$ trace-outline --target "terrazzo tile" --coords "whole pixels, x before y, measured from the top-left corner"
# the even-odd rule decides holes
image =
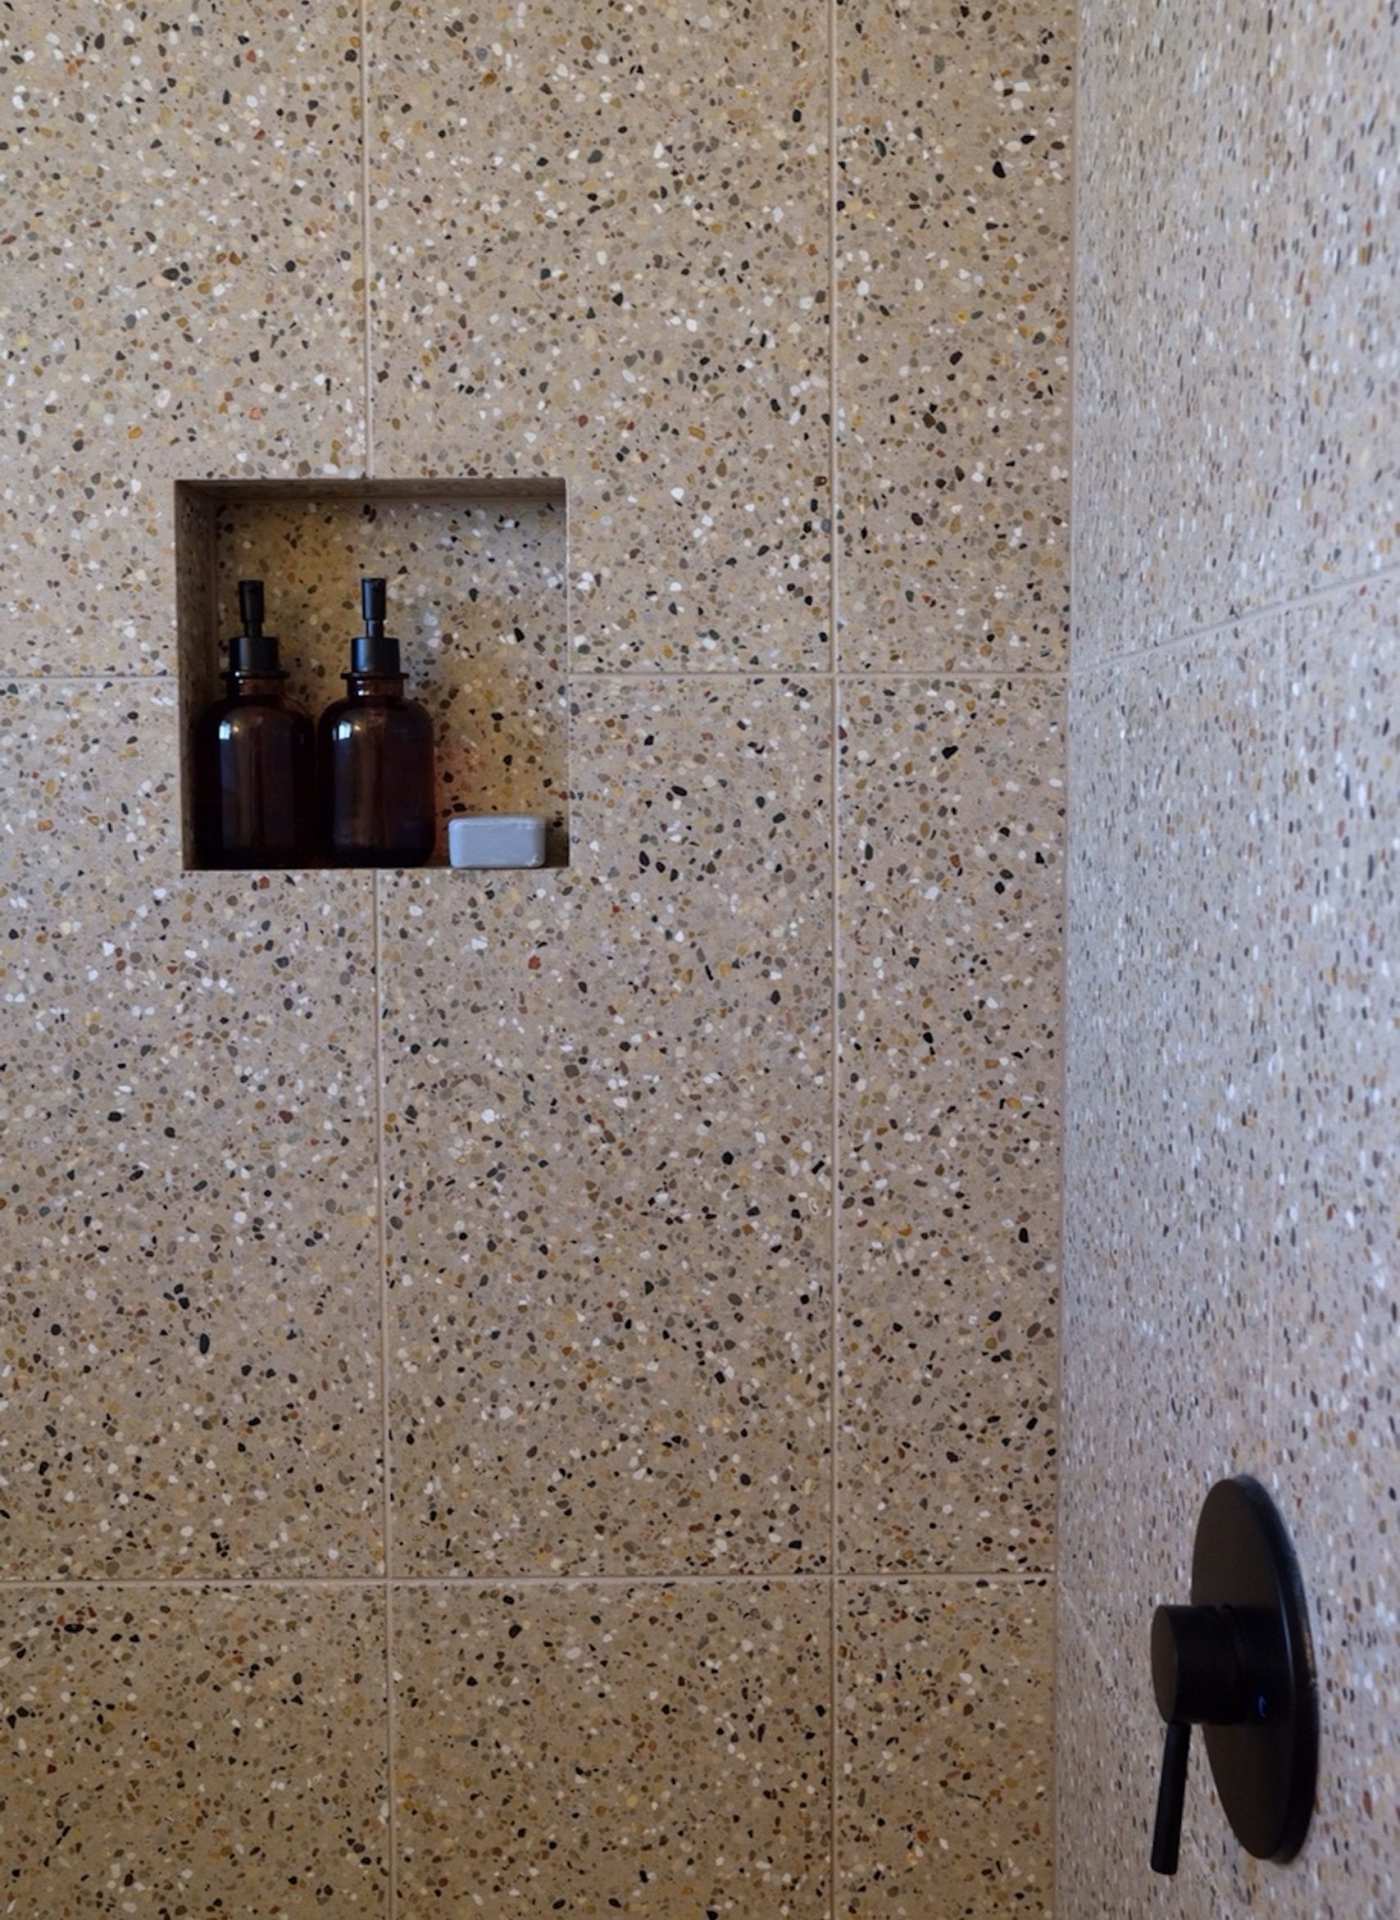
[[[913,1920],[935,1913],[947,1920],[998,1920],[1016,1914],[1048,1916],[1052,1912],[1053,1820],[1050,1796],[1053,1658],[1053,1596],[1048,1582],[841,1581],[838,1590],[838,1912],[848,1915],[877,1914]]]
[[[0,753],[9,771],[0,816],[6,937],[0,982],[7,1020],[0,1097],[7,1152],[0,1188],[0,1571],[21,1576],[372,1571],[379,1558],[379,1292],[375,1277],[371,883],[360,875],[179,875],[173,685],[163,681],[27,682],[9,687],[0,717]]]
[[[1056,1911],[1061,1920],[1217,1920],[1244,1910],[1226,1904],[1220,1880],[1208,1870],[1194,1841],[1204,1760],[1198,1747],[1188,1777],[1187,1815],[1178,1873],[1169,1879],[1150,1872],[1149,1857],[1163,1731],[1148,1681],[1145,1628],[1141,1640],[1142,1658],[1128,1674],[1105,1660],[1076,1613],[1062,1606],[1059,1619],[1056,1700],[1057,1834],[1056,1859]],[[1094,1619],[1092,1594],[1083,1595]]]
[[[1260,1860],[1243,1849],[1225,1819],[1201,1735],[1192,1737],[1178,1874],[1160,1879],[1150,1871],[1150,1849],[1164,1734],[1151,1683],[1149,1605],[1129,1635],[1116,1631],[1091,1591],[1059,1621],[1065,1655],[1060,1668],[1059,1781],[1073,1781],[1072,1799],[1088,1798],[1089,1809],[1070,1816],[1079,1824],[1078,1851],[1086,1825],[1096,1833],[1088,1856],[1103,1906],[1088,1905],[1087,1912],[1208,1915],[1312,1915],[1312,1907],[1296,1903],[1307,1879],[1301,1861],[1284,1866]],[[1189,1593],[1189,1536],[1186,1559],[1176,1597]],[[1096,1736],[1104,1753],[1086,1766],[1087,1748]],[[1118,1858],[1105,1864],[1102,1850],[1112,1834]],[[1066,1700],[1072,1670],[1079,1676],[1075,1700]],[[1088,1894],[1083,1871],[1077,1883]]]
[[[1314,1913],[1372,1917],[1394,1912],[1400,1893],[1400,1744],[1393,1707],[1400,1690],[1400,1555],[1393,1521],[1400,1353],[1394,1288],[1400,1253],[1395,1204],[1400,1185],[1400,1005],[1395,958],[1400,927],[1400,841],[1393,798],[1400,790],[1400,582],[1393,578],[1328,597],[1287,618],[1288,687],[1284,729],[1283,1034],[1287,1182],[1279,1193],[1279,1267],[1273,1282],[1276,1306],[1272,1430],[1275,1493],[1289,1513],[1314,1610],[1325,1731],[1321,1801],[1327,1826],[1306,1856]]]
[[[1219,1350],[1218,1384],[1235,1394],[1239,1444],[1254,1444],[1267,1335],[1263,1313],[1273,1261],[1266,1221],[1275,1149],[1268,1118],[1275,1069],[1276,1005],[1271,969],[1280,820],[1276,747],[1280,721],[1281,623],[1272,615],[1182,649],[1135,659],[1126,677],[1125,759],[1133,773],[1124,815],[1130,906],[1123,920],[1120,1066],[1125,1112],[1126,1303],[1140,1335],[1159,1342],[1164,1369],[1174,1349],[1191,1367],[1200,1352],[1183,1334],[1182,1313],[1195,1317],[1202,1342]]]
[[[388,1244],[393,1303],[395,1568],[416,1574],[809,1570],[826,1562],[829,1506],[830,986],[829,694],[791,682],[626,677],[575,684],[573,862],[566,876],[404,876],[386,886],[382,924]]]
[[[1090,1616],[1103,1648],[1148,1684],[1147,1637],[1155,1606],[1189,1600],[1191,1555],[1199,1510],[1211,1486],[1231,1473],[1260,1469],[1259,1454],[1240,1445],[1234,1408],[1224,1385],[1231,1357],[1225,1336],[1188,1318],[1189,1302],[1183,1304],[1182,1357],[1174,1361],[1162,1340],[1139,1331],[1129,1315],[1107,1308],[1097,1330],[1074,1351],[1066,1347],[1065,1374],[1070,1400],[1064,1416],[1072,1438],[1063,1469],[1061,1569],[1066,1589]],[[1262,1410],[1252,1410],[1262,1429]]]
[[[1087,1709],[1077,1730],[1061,1694],[1061,1905],[1071,1916],[1165,1911],[1375,1920],[1394,1911],[1396,1616],[1388,1598],[1394,1494],[1393,1223],[1382,1204],[1394,1118],[1394,836],[1382,797],[1395,789],[1396,588],[1389,579],[1227,632],[1216,644],[1129,660],[1124,824],[1091,817],[1085,860],[1121,839],[1131,883],[1120,924],[1123,1105],[1131,1158],[1122,1213],[1132,1255],[1071,1373],[1065,1583],[1090,1621],[1119,1695],[1147,1666],[1130,1620],[1184,1572],[1199,1494],[1221,1471],[1252,1467],[1273,1490],[1297,1544],[1313,1612],[1324,1714],[1318,1815],[1302,1857],[1284,1870],[1248,1860],[1228,1832],[1199,1763],[1188,1809],[1192,1873],[1142,1902],[1112,1872],[1124,1797],[1094,1764],[1119,1736],[1121,1717]],[[1092,663],[1394,559],[1392,242],[1395,5],[1285,0],[1264,9],[1176,0],[1125,7],[1083,9],[1076,394],[1075,660]],[[1265,691],[1263,651],[1248,659],[1254,636],[1281,652],[1280,686]],[[1072,1058],[1087,1019],[1071,978]]]
[[[1138,656],[1122,671],[1124,799],[1115,815],[1086,822],[1085,860],[1106,840],[1118,844],[1125,879],[1114,983],[1107,989],[1117,1017],[1112,1262],[1075,1304],[1073,1327],[1089,1348],[1072,1381],[1066,1563],[1071,1592],[1094,1594],[1107,1637],[1135,1643],[1154,1605],[1186,1591],[1197,1512],[1209,1485],[1229,1472],[1262,1472],[1273,1253],[1267,1217],[1276,1144],[1268,1117],[1273,1097],[1272,886],[1278,843],[1279,621],[1268,618],[1193,646]],[[1113,1177],[1093,1164],[1077,1165],[1067,1200],[1071,1218],[1084,1218],[1085,1188]],[[1086,1016],[1081,999],[1074,1026],[1083,1033]]]
[[[234,1914],[253,1920],[308,1920],[326,1914],[384,1915],[385,1665],[382,1595],[368,1590],[324,1585],[266,1590],[116,1586],[0,1590],[0,1709],[5,1761],[0,1766],[0,1824],[5,1834],[5,1911],[36,1916]]]
[[[576,658],[595,667],[811,667],[826,659],[830,496],[828,429],[828,199],[826,10],[819,0],[751,0],[697,11],[596,0],[553,0],[493,16],[490,23],[418,3],[372,7],[371,171],[375,456],[383,471],[562,474],[569,481]]]
[[[1057,0],[1030,9],[927,7],[910,0],[841,0],[836,9],[838,44],[837,300],[844,666],[954,672],[1062,665],[1068,619],[1070,173],[1074,6]]]
[[[8,479],[0,505],[7,634],[0,671],[69,672],[168,667],[174,659],[172,479],[182,475],[353,472],[364,459],[358,28],[354,9],[317,7],[308,0],[213,0],[195,16],[168,19],[59,1],[0,22],[0,52],[14,80],[13,133],[0,159],[0,182],[11,222],[0,308],[7,378],[0,385],[0,443]]]
[[[1121,836],[1100,828],[1122,817],[1124,696],[1119,678],[1111,669],[1071,678],[1068,691],[1067,739],[1072,765],[1069,783],[1071,816],[1066,835],[1067,943],[1065,1001],[1078,1015],[1067,1036],[1064,1142],[1065,1228],[1062,1330],[1066,1356],[1081,1336],[1090,1337],[1105,1300],[1114,1296],[1121,1253],[1121,1107],[1119,1099],[1120,1036],[1118,1019],[1119,925],[1127,882]]]
[[[1044,676],[960,684],[846,683],[841,720],[841,1492],[843,1565],[849,1570],[1036,1571],[1052,1559],[1056,1304],[1058,1283],[1060,860],[1063,808],[1061,685]]]
[[[1291,203],[1289,261],[1297,290],[1289,364],[1299,368],[1296,462],[1302,494],[1300,538],[1288,557],[1292,585],[1318,587],[1400,559],[1400,504],[1394,424],[1400,409],[1400,346],[1395,325],[1395,290],[1400,277],[1395,183],[1400,166],[1400,11],[1397,0],[1351,0],[1343,6],[1294,1],[1282,11],[1292,34],[1286,82],[1276,92],[1290,147],[1301,156]]]
[[[561,504],[517,499],[488,502],[356,500],[337,497],[310,502],[256,499],[233,501],[219,514],[217,548],[218,633],[238,632],[237,581],[246,576],[268,581],[270,627],[282,636],[289,695],[313,715],[342,693],[350,636],[360,631],[359,580],[365,574],[388,579],[390,630],[400,637],[409,695],[424,702],[434,721],[438,785],[443,818],[462,811],[533,811],[562,823],[567,803],[567,635],[565,515]]]
[[[1105,1379],[1116,1381],[1124,1330],[1126,1224],[1134,1202],[1125,1189],[1125,1117],[1121,1067],[1122,923],[1136,889],[1122,830],[1130,771],[1124,764],[1125,691],[1121,669],[1111,664],[1071,677],[1068,690],[1069,806],[1066,864],[1067,951],[1065,988],[1066,1056],[1063,1197],[1063,1291],[1060,1328],[1060,1438],[1055,1552],[1064,1590],[1079,1596],[1121,1588],[1120,1558],[1136,1566],[1136,1556],[1121,1555],[1117,1490],[1122,1485],[1124,1441],[1116,1395],[1104,1392]]]
[[[624,1913],[771,1915],[776,1920],[824,1920],[828,1912],[830,1697],[829,1599],[825,1582],[699,1583],[642,1586],[530,1584],[515,1588],[414,1587],[396,1594],[396,1828],[400,1850],[398,1909],[405,1920],[450,1909],[529,1915]]]
[[[1278,107],[1286,64],[1288,6],[1219,5],[1216,0],[1161,0],[1129,7],[1088,0],[1082,10],[1075,398],[1076,561],[1075,654],[1080,663],[1220,621],[1278,598],[1296,531],[1295,395],[1290,391],[1294,297],[1285,250],[1304,167],[1300,145]]]

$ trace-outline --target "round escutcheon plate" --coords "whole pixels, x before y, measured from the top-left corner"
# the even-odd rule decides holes
[[[1315,1667],[1301,1577],[1288,1534],[1270,1496],[1254,1478],[1239,1476],[1217,1483],[1208,1494],[1199,1519],[1193,1552],[1192,1603],[1227,1610],[1234,1629],[1250,1649],[1249,1669],[1258,1679],[1244,1719],[1232,1725],[1206,1725],[1202,1730],[1219,1798],[1236,1837],[1252,1855],[1281,1863],[1295,1857],[1307,1833],[1316,1788],[1318,1725]]]

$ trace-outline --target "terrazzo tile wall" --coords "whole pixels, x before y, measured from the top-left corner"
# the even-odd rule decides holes
[[[1071,683],[1065,1353],[1059,1723],[1059,1896],[1062,1919],[1265,1914],[1288,1920],[1379,1920],[1400,1910],[1400,1557],[1396,1529],[1396,1195],[1400,1188],[1400,1000],[1397,996],[1400,593],[1395,423],[1400,399],[1395,197],[1400,11],[1376,0],[1169,0],[1129,5],[1088,0],[1081,10],[1076,313],[1074,627]],[[1213,1480],[1243,1470],[1269,1486],[1294,1536],[1310,1595],[1322,1690],[1322,1764],[1317,1816],[1305,1853],[1286,1869],[1254,1862],[1234,1844],[1199,1760],[1189,1785],[1181,1874],[1154,1881],[1146,1865],[1161,1738],[1147,1667],[1147,1626],[1158,1600],[1187,1598],[1195,1515]]]
[[[0,16],[12,107],[0,144],[4,879],[0,1349],[0,1909],[23,1918],[122,1913],[810,1916],[1049,1914],[1063,683],[1067,590],[1067,340],[1072,6],[1049,0],[968,9],[918,0],[410,4],[403,0],[210,0],[193,12],[21,0]],[[175,478],[553,476],[567,485],[568,593],[565,730],[522,733],[569,810],[570,864],[535,874],[196,874],[181,866],[172,488]],[[247,551],[293,554],[300,632],[322,662],[341,587],[319,594],[298,532],[252,513]],[[412,609],[414,526],[395,514],[394,604]],[[466,743],[451,764],[504,779],[505,753]],[[447,719],[492,705],[466,673]]]

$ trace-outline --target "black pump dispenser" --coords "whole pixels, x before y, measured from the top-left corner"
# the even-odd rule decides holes
[[[205,710],[196,723],[193,746],[195,797],[194,839],[199,865],[223,869],[289,867],[304,865],[314,849],[315,830],[313,767],[314,733],[309,719],[287,701],[276,637],[263,633],[264,595],[260,580],[243,580],[238,588],[243,631],[229,640],[224,696]]]
[[[228,651],[228,672],[263,677],[286,677],[280,667],[278,638],[263,633],[264,607],[264,591],[262,580],[242,580],[237,584],[243,631],[230,639]]]
[[[386,634],[386,580],[366,577],[360,582],[364,632],[352,637],[346,696],[325,709],[318,732],[324,844],[331,859],[338,864],[365,866],[420,865],[433,855],[436,837],[436,792],[432,719],[423,707],[405,697],[398,639]]]
[[[382,578],[362,578],[361,597],[364,631],[352,639],[350,675],[397,675],[401,673],[399,640],[385,633],[386,607],[386,581]]]

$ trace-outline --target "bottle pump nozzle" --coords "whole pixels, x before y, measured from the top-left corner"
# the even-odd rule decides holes
[[[281,675],[277,637],[263,634],[264,606],[264,589],[262,580],[239,580],[238,597],[243,631],[229,641],[229,672],[263,676]]]
[[[401,671],[398,639],[385,633],[386,607],[386,581],[382,578],[363,578],[361,582],[361,600],[364,631],[352,640],[351,672],[355,674],[374,674],[397,675]]]
[[[251,638],[261,638],[265,611],[264,602],[264,588],[261,580],[250,579],[238,581],[238,596],[244,636]]]

